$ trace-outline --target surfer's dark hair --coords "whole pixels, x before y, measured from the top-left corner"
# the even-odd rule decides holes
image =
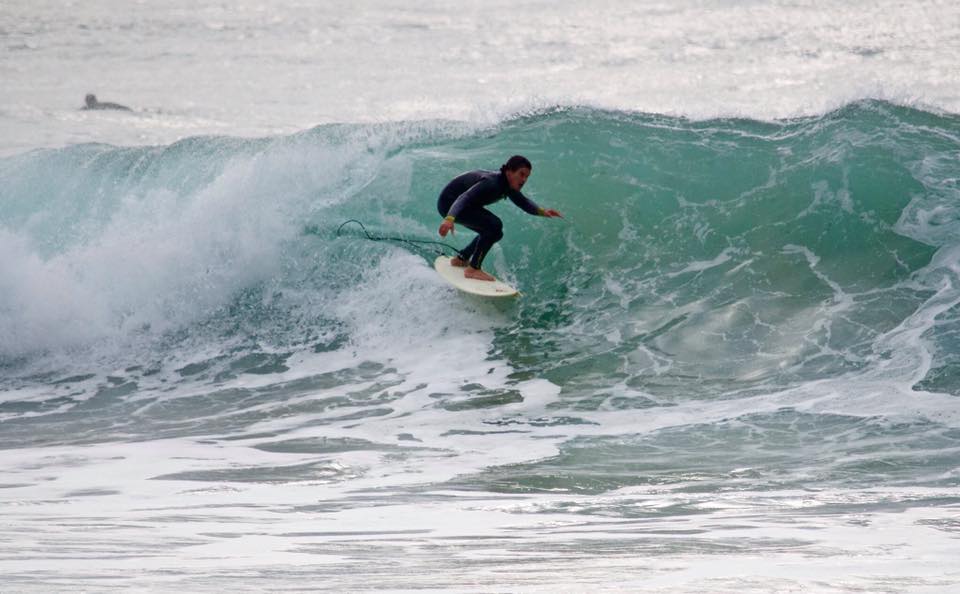
[[[506,163],[503,164],[500,169],[501,173],[505,173],[507,171],[515,171],[522,168],[526,168],[532,170],[532,164],[526,157],[519,155],[514,155],[509,158]]]

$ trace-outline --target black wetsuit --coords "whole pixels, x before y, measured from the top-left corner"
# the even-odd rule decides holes
[[[442,191],[438,200],[438,211],[443,217],[453,216],[456,224],[461,224],[479,234],[464,248],[459,252],[461,258],[468,261],[473,268],[480,269],[484,258],[491,247],[503,237],[501,220],[485,207],[507,197],[516,205],[529,214],[537,215],[542,214],[542,209],[535,203],[520,192],[511,189],[505,175],[498,171],[477,170],[461,174],[453,179]]]

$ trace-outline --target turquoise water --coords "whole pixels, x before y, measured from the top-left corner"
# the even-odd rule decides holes
[[[33,152],[3,160],[3,237],[23,258],[8,262],[5,327],[0,350],[8,361],[42,365],[43,352],[102,348],[100,342],[151,342],[150,356],[165,357],[186,337],[215,344],[250,324],[280,348],[306,340],[311,333],[338,336],[336,320],[312,321],[345,290],[363,283],[361,269],[402,245],[348,240],[363,237],[356,226],[333,233],[342,221],[359,218],[374,234],[435,241],[435,195],[449,177],[472,167],[496,167],[507,153],[527,153],[535,164],[531,195],[566,214],[564,222],[530,219],[505,202],[497,208],[508,233],[493,264],[525,292],[494,341],[494,356],[505,358],[520,372],[548,378],[572,393],[601,391],[621,382],[666,399],[790,385],[864,370],[885,356],[877,343],[918,312],[953,278],[949,257],[955,241],[957,119],[876,102],[861,102],[821,117],[772,124],[737,120],[696,121],[568,108],[510,120],[492,129],[472,130],[436,123],[320,127],[296,136],[247,141],[199,137],[164,147],[122,149],[96,144]],[[42,296],[32,293],[41,279],[72,293],[94,292],[97,304],[77,304],[76,332],[28,337],[46,313],[16,309]],[[938,314],[921,337],[937,346],[921,385],[955,394],[951,338],[954,333],[949,310]],[[424,244],[424,251],[410,250],[430,260],[434,246]],[[56,317],[61,303],[53,302],[48,317]],[[466,243],[466,229],[453,243]]]
[[[295,135],[248,140],[198,136],[166,146],[127,148],[93,144],[32,151],[0,160],[0,446],[43,456],[77,447],[104,449],[99,461],[133,459],[128,449],[178,447],[185,453],[146,470],[143,477],[201,489],[263,487],[335,489],[297,503],[300,514],[407,505],[427,509],[436,502],[509,497],[508,515],[656,521],[682,532],[689,516],[702,517],[693,545],[676,542],[657,553],[612,531],[583,545],[581,553],[599,559],[612,541],[627,555],[732,554],[767,548],[789,554],[841,545],[778,527],[791,507],[835,530],[828,518],[919,511],[911,526],[955,538],[956,526],[942,516],[960,503],[960,371],[957,305],[960,301],[960,118],[876,101],[861,101],[821,116],[773,122],[733,119],[697,120],[569,107],[538,111],[485,127],[439,121],[321,126]],[[438,245],[371,241],[345,220],[358,219],[372,234],[437,242],[436,194],[451,177],[470,168],[494,168],[515,152],[535,163],[527,193],[541,205],[563,211],[564,220],[532,219],[506,201],[493,207],[504,220],[506,237],[487,259],[493,272],[519,286],[524,296],[505,305],[473,300],[446,287],[429,267]],[[747,523],[762,534],[740,549],[725,540]],[[129,499],[139,483],[132,481],[91,493]],[[24,489],[40,479],[28,469],[10,483]],[[379,555],[380,541],[357,544],[369,560]],[[717,501],[746,516],[718,516]],[[467,243],[470,232],[461,228],[449,244]],[[188,537],[205,543],[219,538],[198,532]],[[328,542],[316,550],[345,554]]]

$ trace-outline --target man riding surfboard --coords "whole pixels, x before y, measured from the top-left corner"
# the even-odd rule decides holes
[[[439,228],[441,238],[454,231],[455,223],[461,224],[477,233],[476,237],[450,261],[453,266],[464,267],[464,277],[492,282],[495,278],[481,269],[483,260],[492,246],[503,237],[502,220],[485,208],[507,196],[517,206],[529,214],[548,217],[563,217],[558,211],[540,207],[520,191],[531,174],[532,166],[528,159],[518,154],[509,158],[499,171],[477,170],[461,174],[448,183],[442,191],[438,200],[438,211],[444,219]]]

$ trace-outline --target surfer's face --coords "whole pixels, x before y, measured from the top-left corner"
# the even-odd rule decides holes
[[[529,168],[522,167],[515,170],[506,170],[505,174],[509,185],[512,190],[519,191],[526,182],[531,173]]]

